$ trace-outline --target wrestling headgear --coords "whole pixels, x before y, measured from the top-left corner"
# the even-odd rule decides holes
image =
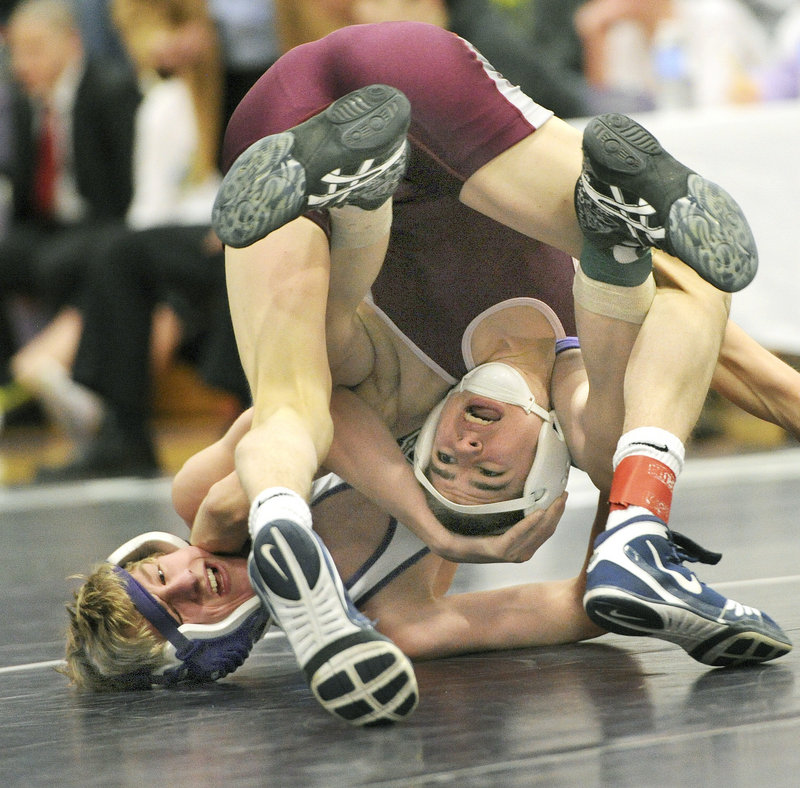
[[[538,405],[523,376],[515,368],[500,362],[490,362],[472,369],[429,414],[417,438],[414,454],[414,475],[431,495],[452,511],[465,514],[484,514],[523,510],[525,515],[537,510],[546,508],[565,491],[570,467],[570,456],[555,411],[548,411]],[[453,393],[467,391],[505,403],[522,407],[527,414],[534,413],[544,420],[538,438],[536,454],[524,486],[522,498],[477,505],[457,504],[447,499],[435,488],[425,474],[430,462],[434,438],[442,411],[447,400]]]
[[[189,544],[184,540],[167,532],[148,532],[133,538],[114,551],[108,558],[136,608],[167,641],[163,646],[164,665],[154,672],[133,676],[131,680],[144,686],[152,684],[172,685],[182,682],[201,682],[217,680],[237,669],[245,660],[270,623],[270,618],[256,595],[243,603],[225,619],[215,624],[178,623],[167,611],[160,602],[123,568],[129,562],[139,560],[155,553],[170,553]]]

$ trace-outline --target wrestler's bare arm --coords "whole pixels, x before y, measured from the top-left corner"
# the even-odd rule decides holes
[[[249,510],[249,503],[234,468],[234,454],[236,446],[241,438],[251,427],[253,409],[249,409],[238,417],[222,438],[189,458],[173,479],[172,494],[174,508],[191,530],[191,542],[217,553],[238,553],[248,538],[247,521]]]
[[[419,659],[443,657],[462,653],[571,643],[602,635],[603,631],[592,623],[585,614],[582,601],[585,588],[585,572],[594,539],[604,527],[609,506],[601,495],[588,542],[588,551],[581,570],[576,577],[563,580],[526,584],[504,588],[458,594],[446,594],[447,587],[431,592],[430,567],[423,562],[397,577],[365,607],[364,613],[379,622],[379,629],[401,647],[406,654]]]
[[[402,522],[439,555],[447,560],[472,563],[527,561],[553,532],[563,512],[566,496],[561,496],[548,509],[532,513],[500,536],[484,537],[467,537],[450,532],[438,522],[428,507],[422,490],[389,431],[370,407],[356,395],[346,389],[336,388],[332,396],[331,411],[335,424],[334,439],[325,466],[342,477],[381,507]]]
[[[718,363],[712,381],[712,388],[742,409],[766,421],[778,425],[800,441],[800,373],[763,347],[730,320],[727,325]]]

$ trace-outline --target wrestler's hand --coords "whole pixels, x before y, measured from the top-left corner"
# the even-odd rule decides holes
[[[249,502],[234,472],[213,485],[199,507],[191,529],[190,543],[214,553],[237,555],[241,554],[249,538],[248,526]]]
[[[530,559],[533,555],[553,534],[565,508],[567,493],[565,492],[546,509],[534,512],[524,518],[501,535],[481,537],[464,536],[448,532],[448,536],[435,545],[430,545],[433,551],[447,560],[464,563],[485,563],[502,562],[521,563]]]

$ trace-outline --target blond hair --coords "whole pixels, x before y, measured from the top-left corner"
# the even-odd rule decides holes
[[[89,576],[79,575],[72,578],[84,581],[73,593],[73,601],[66,606],[69,617],[65,658],[65,665],[59,669],[76,687],[100,691],[140,688],[143,683],[142,678],[165,663],[163,653],[164,639],[154,631],[147,621],[136,609],[112,564],[106,562],[96,567]],[[155,559],[154,555],[126,566],[128,570]]]

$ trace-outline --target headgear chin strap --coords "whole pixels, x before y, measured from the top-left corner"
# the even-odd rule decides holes
[[[568,449],[555,410],[548,411],[537,404],[523,376],[515,368],[500,362],[488,362],[470,371],[429,414],[419,433],[414,452],[414,470],[416,478],[430,494],[450,510],[465,514],[486,514],[522,510],[525,515],[537,510],[546,508],[563,493],[566,487],[571,462]],[[449,500],[436,489],[425,474],[430,463],[434,439],[443,408],[452,393],[467,391],[523,408],[527,414],[534,413],[544,420],[538,437],[536,454],[524,486],[521,498],[484,504],[459,504]]]
[[[201,682],[217,680],[237,669],[249,654],[255,642],[262,637],[270,622],[269,615],[255,595],[243,603],[222,621],[212,624],[178,623],[167,611],[160,602],[123,568],[128,562],[139,560],[157,552],[168,553],[188,545],[186,541],[166,532],[148,532],[133,538],[112,553],[108,559],[136,608],[166,640],[163,649],[164,665],[154,672],[132,677],[137,683],[171,685],[183,682]]]

